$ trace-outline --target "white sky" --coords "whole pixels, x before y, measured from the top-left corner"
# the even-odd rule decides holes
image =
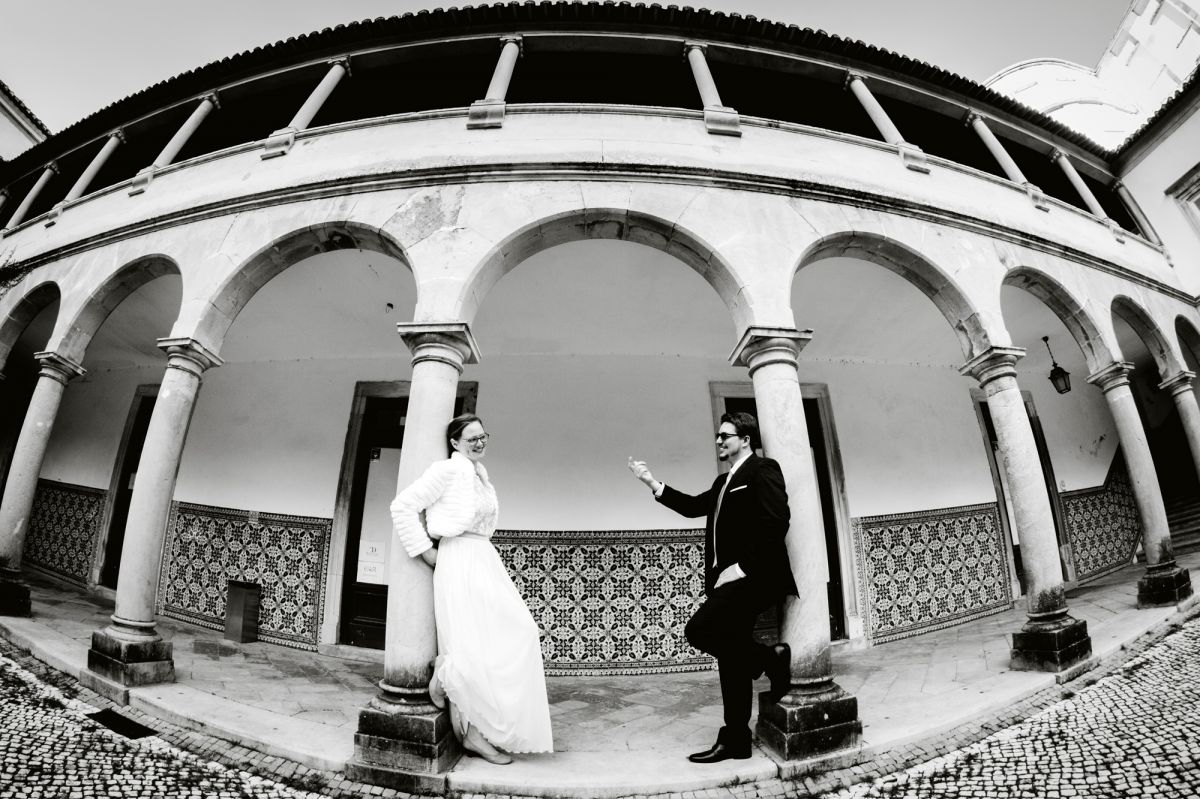
[[[0,0],[0,78],[54,132],[121,98],[180,73],[267,43],[348,22],[453,4],[435,0],[63,0]],[[1057,57],[1094,67],[1112,37],[1131,0],[704,0],[691,5],[809,27],[890,49],[981,82],[1009,64],[1035,57]],[[486,87],[487,76],[481,76],[481,90]]]

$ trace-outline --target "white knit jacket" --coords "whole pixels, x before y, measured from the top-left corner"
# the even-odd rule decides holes
[[[415,557],[434,546],[431,539],[456,536],[466,531],[475,521],[479,503],[475,486],[476,464],[464,455],[455,451],[450,458],[432,463],[420,478],[402,490],[396,497],[390,507],[395,532],[410,557]],[[478,472],[485,485],[489,485],[487,473],[482,464],[478,464]],[[421,524],[420,514],[425,510],[425,526]],[[487,535],[494,531],[479,531]]]

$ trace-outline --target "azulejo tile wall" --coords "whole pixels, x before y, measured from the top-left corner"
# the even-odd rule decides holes
[[[867,517],[852,520],[858,544],[856,564],[860,595],[864,598],[866,633],[875,644],[894,640],[945,627],[1008,609],[1012,602],[1004,537],[996,505],[992,503],[926,511]]]
[[[709,669],[713,660],[687,645],[683,628],[703,598],[702,571],[703,530],[641,530],[545,532],[497,531],[494,542],[513,579],[541,628],[544,663],[549,674],[634,674]]]
[[[1104,484],[1097,487],[1060,493],[1065,528],[1071,547],[1078,581],[1085,581],[1118,569],[1130,563],[1142,532],[1140,519],[1123,457],[1118,453],[1114,458]]]
[[[332,519],[264,513],[176,502],[172,506],[164,548],[159,590],[160,614],[214,629],[224,629],[228,580],[251,581],[262,585],[259,624],[259,639],[304,649],[316,649],[322,616],[328,567]]]
[[[24,546],[23,561],[79,585],[86,585],[90,579],[94,554],[99,536],[107,492],[102,489],[39,479]]]

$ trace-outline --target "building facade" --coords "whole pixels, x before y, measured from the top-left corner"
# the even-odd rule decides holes
[[[551,673],[646,672],[709,667],[684,641],[681,628],[699,600],[702,530],[655,505],[624,467],[629,456],[647,460],[660,479],[698,491],[718,469],[711,436],[721,412],[751,408],[760,418],[764,451],[783,465],[793,512],[788,548],[801,593],[777,612],[778,634],[792,645],[794,692],[763,716],[759,734],[786,758],[854,743],[856,701],[836,686],[830,647],[874,645],[1026,604],[1030,622],[1014,634],[1014,667],[1062,670],[1088,655],[1086,625],[1070,617],[1064,591],[1145,557],[1140,601],[1170,604],[1191,592],[1188,574],[1174,566],[1167,510],[1196,495],[1200,419],[1193,377],[1200,261],[1178,258],[1124,183],[1117,154],[993,91],[925,64],[819,32],[718,13],[616,4],[547,3],[439,11],[343,26],[237,56],[156,85],[64,130],[3,166],[0,321],[3,477],[0,535],[5,612],[29,612],[22,568],[114,597],[113,623],[93,636],[91,668],[126,685],[171,679],[171,648],[155,633],[156,616],[222,627],[230,579],[262,586],[261,638],[286,647],[383,647],[385,688],[359,724],[357,765],[363,778],[417,787],[451,757],[447,722],[424,695],[434,647],[430,572],[390,543],[389,499],[444,452],[444,424],[457,410],[476,409],[494,436],[488,464],[501,499],[500,550],[540,625]],[[811,727],[812,705],[829,720]]]

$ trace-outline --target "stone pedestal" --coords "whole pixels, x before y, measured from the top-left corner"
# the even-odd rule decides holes
[[[1148,567],[1146,573],[1138,582],[1138,591],[1137,608],[1145,608],[1175,605],[1191,596],[1193,591],[1188,570],[1179,567],[1172,562]]]
[[[9,616],[20,616],[27,617],[31,615],[31,605],[29,588],[21,582],[19,573],[11,570],[0,568],[0,615]]]
[[[861,741],[862,724],[858,717],[857,699],[833,683],[829,682],[811,689],[795,688],[777,703],[771,702],[769,691],[759,694],[759,712],[756,730],[759,738],[777,754],[788,760],[804,759],[859,745]]]
[[[1010,668],[1017,671],[1037,671],[1060,672],[1088,658],[1092,651],[1092,645],[1085,621],[1072,618],[1064,613],[1051,618],[1042,620],[1031,618],[1019,632],[1013,634],[1013,644],[1010,655]]]
[[[427,695],[412,693],[410,702],[399,698],[407,694],[386,690],[360,710],[358,728],[354,736],[355,752],[346,769],[347,777],[357,781],[417,794],[442,794],[445,790],[445,774],[463,753],[452,731],[448,714],[429,703]]]
[[[88,669],[108,679],[128,687],[174,681],[174,673],[171,644],[152,632],[147,634],[126,628],[114,619],[114,626],[93,632],[88,657]]]

